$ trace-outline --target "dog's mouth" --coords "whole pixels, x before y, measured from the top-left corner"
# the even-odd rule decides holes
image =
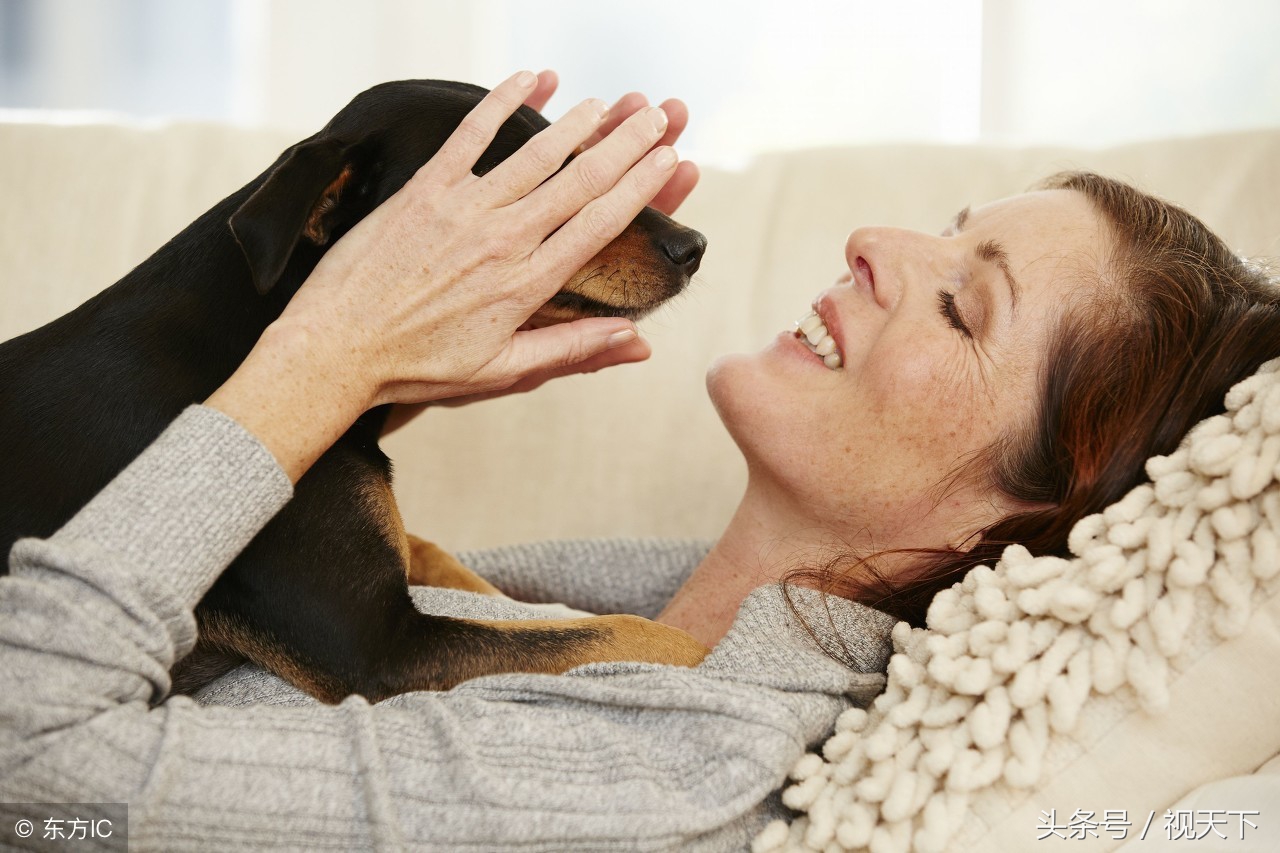
[[[638,319],[648,313],[653,306],[640,307],[615,305],[577,293],[561,291],[550,299],[546,306],[581,317],[624,317],[630,319]]]
[[[706,241],[700,233],[676,224],[659,212],[646,208],[622,233],[602,249],[529,319],[526,327],[533,328],[586,318],[611,317],[639,320],[684,290],[699,267]]]
[[[650,313],[662,300],[655,301],[652,305],[636,306],[622,306],[608,303],[577,293],[562,291],[554,296],[521,326],[521,331],[589,317],[620,317],[632,320],[638,320]]]

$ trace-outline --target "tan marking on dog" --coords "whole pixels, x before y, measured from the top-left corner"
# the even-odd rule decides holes
[[[281,644],[244,624],[240,620],[219,614],[208,614],[200,621],[201,643],[207,643],[216,649],[238,654],[269,671],[323,702],[335,704],[345,698],[347,692],[338,681],[315,669],[306,667],[288,652]]]
[[[354,173],[353,168],[349,163],[332,182],[326,187],[319,200],[314,206],[303,230],[304,235],[314,243],[320,245],[327,243],[331,227],[325,220],[326,216],[337,207],[341,195]]]
[[[658,251],[652,244],[652,238],[633,223],[573,275],[560,291],[580,295],[617,309],[617,315],[637,317],[648,312],[673,295],[669,278],[655,273],[655,265],[648,261]],[[546,304],[530,318],[530,325],[540,327],[578,319],[583,315],[578,311],[553,304]]]
[[[409,690],[446,690],[469,679],[502,672],[562,673],[584,664],[608,661],[636,661],[692,667],[700,663],[709,651],[684,631],[633,615],[612,615],[586,618],[506,621],[462,620],[507,637],[495,637],[464,654],[440,660],[428,680],[413,680],[367,697],[372,702]],[[228,670],[227,664],[246,658],[325,703],[337,704],[351,691],[337,679],[307,665],[274,640],[233,617],[207,613],[200,623],[200,642],[196,653],[204,660],[180,673],[182,664],[175,668],[174,692],[193,693]],[[205,661],[217,671],[205,669]]]
[[[685,631],[634,615],[617,614],[573,619],[498,621],[478,621],[492,629],[502,632],[539,631],[554,637],[557,633],[578,630],[593,634],[593,638],[569,644],[564,648],[544,654],[547,669],[538,671],[558,673],[589,663],[611,661],[634,661],[694,667],[710,652]]]
[[[214,646],[200,638],[190,653],[176,663],[171,669],[170,694],[192,695],[207,685],[244,663],[246,659],[236,652]]]
[[[602,623],[608,628],[609,636],[592,649],[586,662],[602,661],[640,661],[690,667],[697,666],[711,651],[682,630],[634,615],[620,614],[592,617],[578,621],[598,627]]]
[[[409,534],[407,538],[410,552],[407,578],[410,585],[417,585],[464,590],[490,595],[501,595],[500,590],[469,569],[453,556],[433,543]]]
[[[462,620],[491,632],[490,637],[468,649],[467,653],[453,656],[433,668],[431,682],[412,685],[407,689],[447,690],[467,680],[492,674],[516,672],[558,674],[585,664],[608,661],[635,661],[695,667],[709,651],[683,631],[635,616],[611,615],[578,619],[500,621]]]
[[[390,483],[378,477],[367,477],[364,482],[364,489],[362,496],[366,507],[372,514],[375,522],[382,531],[388,542],[393,542],[407,573],[410,563],[411,552],[408,536]]]

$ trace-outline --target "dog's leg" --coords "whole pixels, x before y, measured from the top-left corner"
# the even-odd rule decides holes
[[[469,679],[492,674],[517,672],[557,674],[590,662],[635,661],[695,667],[709,651],[681,630],[635,616],[616,615],[560,620],[490,621],[460,619],[419,613],[406,595],[404,605],[362,614],[362,642],[333,656],[323,645],[312,645],[310,655],[300,651],[301,641],[285,642],[236,620],[209,619],[219,627],[218,640],[232,654],[241,654],[322,701],[335,704],[351,694],[361,694],[373,703],[398,694],[422,690],[447,690]],[[353,602],[355,610],[363,610],[359,602]]]
[[[417,539],[419,560],[413,560],[414,543],[402,538],[387,486],[368,482],[379,471],[348,448],[335,446],[300,481],[293,498],[247,547],[208,592],[198,608],[202,640],[229,654],[244,656],[325,702],[337,702],[354,693],[375,701],[414,690],[445,690],[474,677],[505,672],[559,673],[588,662],[629,660],[680,665],[697,664],[707,650],[682,631],[634,616],[620,615],[568,620],[477,621],[418,612],[405,579],[411,575],[434,581],[471,575],[441,551]],[[360,495],[360,501],[342,502],[333,495]]]
[[[370,671],[362,674],[361,684],[347,686],[344,693],[317,694],[325,701],[338,702],[349,692],[360,692],[373,702],[396,694],[419,690],[445,690],[470,679],[490,674],[517,672],[558,674],[587,663],[610,661],[634,661],[695,667],[709,651],[683,631],[636,616],[614,615],[565,620],[480,621],[431,616],[415,612],[398,634],[400,638],[394,653],[387,653],[367,662]]]
[[[409,553],[408,584],[465,590],[490,595],[501,595],[500,590],[470,570],[453,556],[436,545],[408,533]]]

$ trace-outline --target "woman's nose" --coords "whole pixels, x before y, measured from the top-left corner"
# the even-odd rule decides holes
[[[921,232],[886,226],[856,228],[847,238],[845,250],[846,261],[856,283],[871,286],[879,303],[887,308],[895,308],[912,281],[923,278],[920,273],[940,262],[944,247],[936,244],[940,239]]]

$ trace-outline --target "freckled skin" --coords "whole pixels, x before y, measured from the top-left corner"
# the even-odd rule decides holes
[[[954,545],[1016,508],[994,494],[984,475],[952,483],[958,465],[1031,419],[1049,333],[1065,306],[1097,286],[1092,275],[1110,243],[1105,227],[1083,195],[1064,189],[1025,194],[972,209],[961,231],[933,235],[893,228],[858,228],[844,245],[848,270],[827,294],[842,331],[843,368],[831,372],[780,337],[758,353],[724,356],[713,364],[706,377],[711,400],[748,461],[748,504],[754,490],[762,505],[794,527],[818,526],[846,545],[881,549]],[[977,256],[976,246],[995,239],[1007,250],[1009,271],[1021,287],[1015,315],[1005,276],[996,265]],[[959,316],[975,328],[972,340],[951,326],[939,308],[939,289],[952,291]],[[862,257],[874,274],[874,291],[851,279]]]

